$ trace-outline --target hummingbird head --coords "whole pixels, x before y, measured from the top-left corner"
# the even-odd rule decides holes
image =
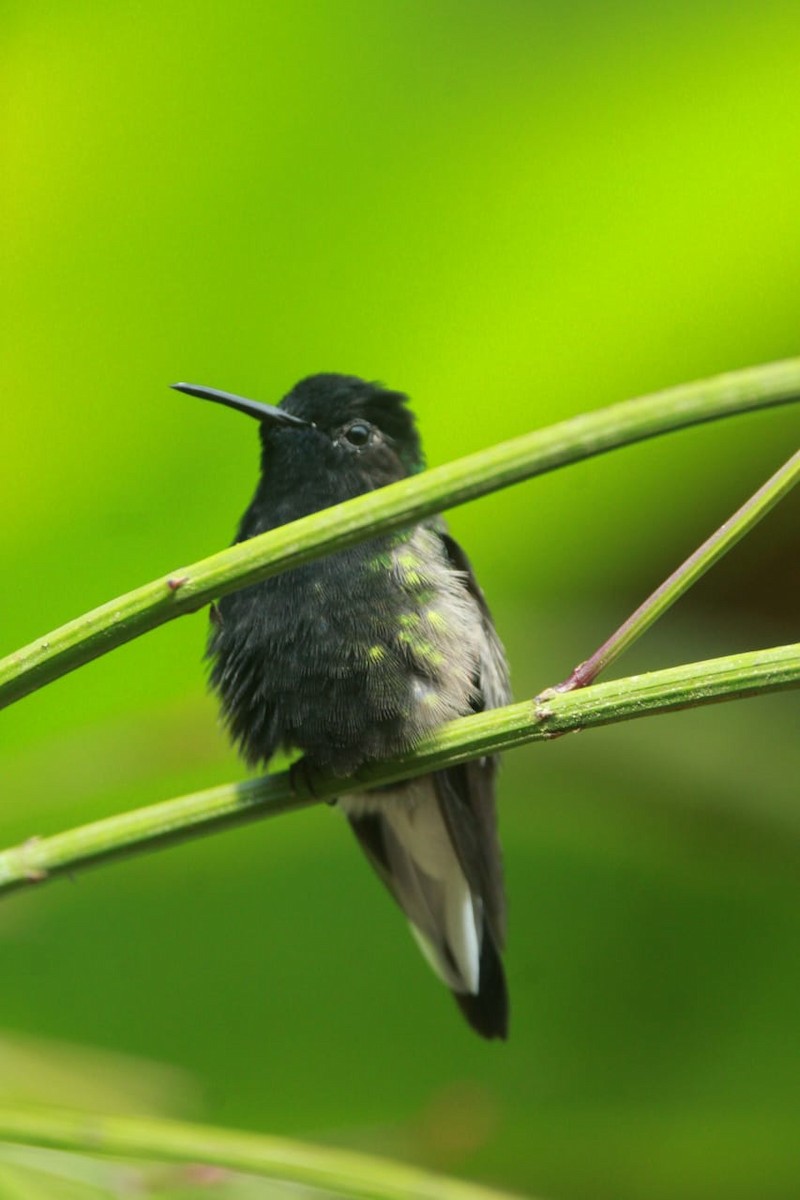
[[[319,471],[362,481],[356,492],[393,482],[423,469],[424,461],[419,436],[405,395],[356,377],[329,373],[310,376],[297,383],[276,408],[219,390],[183,383],[172,385],[175,389],[231,407],[259,419],[262,445],[262,466],[265,476],[296,470],[299,479],[315,468]]]

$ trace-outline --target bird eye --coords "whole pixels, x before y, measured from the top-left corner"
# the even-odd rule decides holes
[[[370,437],[370,426],[366,422],[356,421],[345,430],[345,436],[351,445],[359,447],[366,445]]]

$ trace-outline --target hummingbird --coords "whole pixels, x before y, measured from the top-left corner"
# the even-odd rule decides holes
[[[438,516],[391,534],[385,534],[226,595],[213,608],[207,652],[211,681],[232,739],[249,766],[266,765],[278,749],[302,753],[308,766],[346,777],[366,763],[406,753],[444,721],[508,703],[510,696],[506,659],[483,594],[467,558]],[[414,779],[339,797],[337,801],[372,867],[404,913],[424,957],[451,992],[470,1025],[484,1038],[507,1038],[508,996],[501,954],[505,939],[505,898],[495,803],[496,758],[486,756]],[[224,405],[257,419],[260,428],[261,470],[255,493],[239,524],[234,544],[424,470],[425,461],[415,421],[406,395],[354,376],[326,373],[303,378],[275,407],[211,388],[178,382],[177,390]]]

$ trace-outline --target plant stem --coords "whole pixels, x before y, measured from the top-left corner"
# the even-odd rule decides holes
[[[370,764],[347,781],[329,774],[293,771],[213,788],[105,819],[45,838],[35,838],[0,853],[0,894],[111,859],[150,850],[309,805],[349,791],[357,791],[455,765],[470,758],[583,729],[714,702],[788,689],[800,685],[800,643],[768,650],[750,652],[613,681],[566,693],[546,692],[536,699],[453,721],[419,744],[413,753],[401,759]]]
[[[213,599],[369,537],[408,526],[440,510],[457,505],[541,473],[660,434],[742,412],[800,400],[800,358],[724,375],[632,400],[571,419],[458,460],[271,531],[142,586],[87,613],[0,660],[0,707],[7,705],[114,648],[178,616],[198,610]]]
[[[369,1200],[474,1200],[498,1200],[510,1194],[429,1173],[415,1167],[354,1152],[251,1133],[160,1120],[53,1111],[5,1110],[0,1110],[0,1138],[6,1141],[85,1154],[217,1167],[315,1187],[331,1195]]]
[[[800,480],[800,451],[797,451],[770,479],[661,584],[599,648],[591,657],[578,665],[567,679],[554,689],[560,693],[587,686],[627,649],[714,564],[773,508]]]

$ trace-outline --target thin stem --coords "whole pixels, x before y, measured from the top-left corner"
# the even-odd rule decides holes
[[[466,1182],[434,1175],[415,1167],[349,1151],[251,1133],[168,1121],[55,1111],[5,1110],[0,1110],[0,1138],[6,1141],[84,1154],[217,1167],[315,1187],[331,1195],[369,1200],[488,1200],[499,1200],[510,1195]]]
[[[673,430],[743,412],[800,400],[800,358],[729,374],[672,389],[586,414],[488,449],[279,528],[158,579],[77,618],[0,661],[0,708],[120,645],[180,615],[195,611],[215,598],[378,534],[402,528],[434,513],[567,464]]]
[[[714,564],[770,511],[800,480],[800,451],[797,451],[770,479],[661,584],[599,648],[591,657],[578,665],[564,682],[556,686],[555,691],[564,692],[588,685],[626,650]]]
[[[768,650],[740,654],[600,684],[568,693],[546,692],[536,699],[453,721],[422,742],[413,753],[401,759],[370,764],[348,780],[321,773],[289,772],[222,786],[105,819],[46,838],[34,839],[0,853],[0,894],[112,859],[139,853],[313,804],[348,791],[357,791],[454,765],[473,757],[559,736],[564,733],[714,702],[788,689],[800,685],[800,643]]]

